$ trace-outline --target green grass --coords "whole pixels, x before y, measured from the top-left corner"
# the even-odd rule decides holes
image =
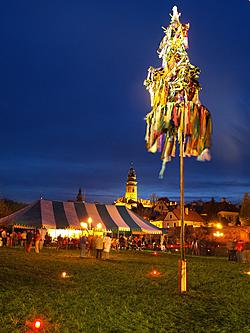
[[[78,251],[67,251],[45,250],[38,255],[33,252],[28,255],[21,249],[0,249],[0,333],[30,332],[27,326],[27,321],[32,321],[37,317],[42,318],[45,324],[42,332],[56,333],[99,332],[121,333],[130,332],[170,333],[209,332],[241,333],[250,332],[250,276],[241,273],[250,269],[250,265],[228,262],[226,258],[210,257],[188,257],[188,268],[189,290],[188,295],[179,295],[177,288],[177,264],[178,256],[165,254],[156,257],[149,253],[130,253],[125,252],[111,254],[111,261],[98,261],[94,259],[80,259]],[[153,278],[149,273],[155,266],[162,274]],[[61,279],[60,274],[65,270],[71,276],[67,279]]]

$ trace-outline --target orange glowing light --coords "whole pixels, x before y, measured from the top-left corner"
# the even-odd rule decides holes
[[[42,321],[38,319],[34,321],[33,326],[33,330],[36,331],[36,332],[41,330],[43,325],[42,326]]]
[[[96,229],[100,229],[98,230],[102,229],[102,225],[103,224],[99,223],[96,225]]]
[[[152,254],[157,255],[157,252],[156,251]]]
[[[154,268],[150,274],[153,276],[159,276],[161,273],[155,269]]]
[[[80,224],[81,228],[86,229],[88,228],[88,226],[86,222],[81,222]]]
[[[67,273],[66,272],[62,272],[61,276],[62,278],[66,278],[67,277]]]
[[[216,231],[218,232],[213,233],[213,236],[218,237],[223,237],[224,235],[224,233],[222,232]]]

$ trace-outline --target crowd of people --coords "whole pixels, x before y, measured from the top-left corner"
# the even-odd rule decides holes
[[[94,235],[84,236],[80,237],[79,241],[80,255],[81,258],[88,257],[96,257],[96,259],[102,259],[107,260],[109,259],[109,255],[111,248],[111,235],[107,234],[106,236],[102,237],[101,235],[95,236]]]
[[[17,247],[17,246],[25,248],[26,252],[28,253],[30,252],[33,245],[34,245],[35,251],[38,254],[43,247],[45,239],[45,233],[46,235],[45,229],[38,230],[30,229],[32,230],[26,229],[18,231],[12,230],[10,233],[8,230],[4,229],[0,229],[0,246],[7,247]]]
[[[164,244],[161,245],[160,239],[155,239],[150,237],[131,235],[127,237],[124,235],[116,236],[118,235],[113,236],[110,234],[104,235],[83,235],[79,238],[71,237],[63,237],[60,235],[53,239],[47,232],[46,229],[25,229],[16,231],[12,230],[10,231],[4,228],[0,229],[0,247],[23,247],[28,254],[34,246],[35,253],[39,253],[43,247],[52,247],[58,249],[79,249],[81,257],[89,256],[99,258],[109,259],[109,254],[111,249],[118,251],[121,250],[138,250],[149,249],[156,250],[161,248]]]
[[[0,247],[23,247],[27,253],[30,253],[32,246],[37,254],[45,247],[53,247],[57,249],[78,249],[80,252],[80,257],[95,257],[98,259],[109,259],[109,254],[111,249],[118,251],[121,250],[136,250],[140,251],[145,250],[161,251],[166,252],[179,251],[178,244],[171,242],[166,235],[159,236],[139,235],[130,235],[126,236],[125,234],[117,235],[108,234],[104,235],[83,235],[79,238],[73,237],[63,237],[60,235],[54,239],[47,233],[46,229],[21,229],[17,231],[13,230],[8,230],[4,228],[0,228]],[[246,248],[246,244],[242,241],[235,240],[227,243],[226,248],[228,255],[228,259],[232,261],[243,262],[245,261],[244,257]],[[194,238],[190,244],[186,244],[185,251],[190,254],[195,255],[212,255],[212,247],[207,243],[204,245],[198,238]]]

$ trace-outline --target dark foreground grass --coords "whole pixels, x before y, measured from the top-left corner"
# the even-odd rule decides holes
[[[156,257],[149,253],[127,253],[111,254],[111,261],[98,261],[94,259],[80,259],[77,251],[65,251],[45,250],[38,255],[31,253],[27,255],[20,249],[0,249],[0,333],[6,333],[29,332],[27,322],[39,317],[45,322],[43,332],[55,333],[100,332],[104,333],[147,332],[157,333],[164,332],[200,332],[250,333],[250,276],[241,273],[250,270],[250,265],[242,265],[227,261],[226,258],[204,257],[188,257],[189,290],[188,294],[184,296],[179,295],[177,289],[177,256],[167,254]],[[156,266],[162,274],[154,278],[148,273]],[[71,276],[63,280],[60,275],[64,270]]]

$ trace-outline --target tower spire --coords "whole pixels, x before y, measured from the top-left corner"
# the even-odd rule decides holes
[[[82,192],[81,188],[80,187],[76,198],[77,203],[78,202],[82,202],[83,201]]]
[[[131,166],[129,170],[126,185],[126,189],[125,198],[127,201],[132,200],[136,202],[137,202],[137,185],[136,174],[135,170],[133,166],[133,162],[131,162]]]

